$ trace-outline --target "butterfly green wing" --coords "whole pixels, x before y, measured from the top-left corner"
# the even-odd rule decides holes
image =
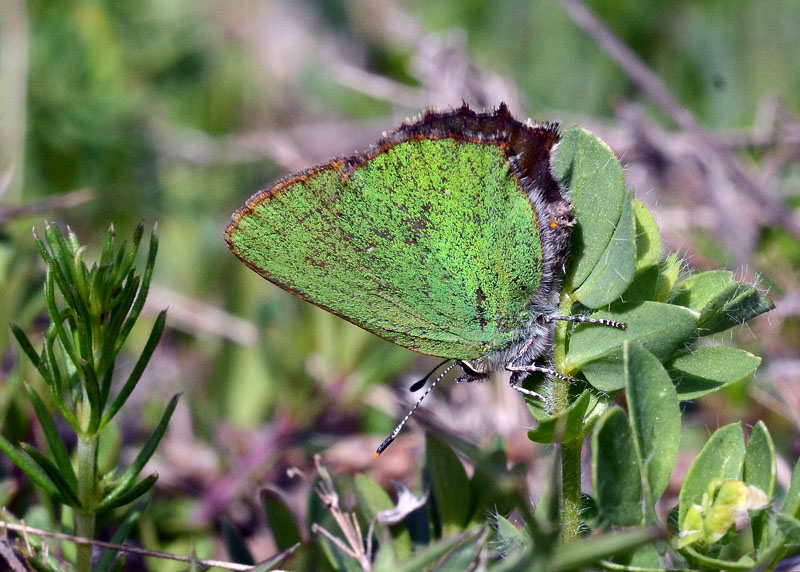
[[[542,281],[542,232],[533,204],[513,172],[502,145],[445,138],[401,141],[382,149],[367,160],[344,159],[288,178],[254,196],[234,215],[225,236],[233,252],[259,274],[279,286],[390,341],[419,352],[457,359],[475,359],[510,342],[515,330],[528,320],[527,306]]]

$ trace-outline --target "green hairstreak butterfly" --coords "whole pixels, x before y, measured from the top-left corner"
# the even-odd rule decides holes
[[[496,109],[478,113],[466,106],[446,111],[428,110],[413,122],[407,122],[364,151],[289,176],[251,197],[233,216],[224,237],[232,252],[261,276],[296,295],[394,343],[422,353],[448,358],[464,370],[460,380],[473,381],[499,369],[511,371],[511,386],[524,393],[532,393],[518,385],[521,374],[534,371],[564,377],[537,361],[547,350],[553,320],[592,321],[623,327],[613,322],[557,314],[557,297],[574,221],[571,205],[551,171],[551,155],[559,140],[558,125],[521,123],[502,104]],[[386,448],[409,417],[413,409],[377,452]]]

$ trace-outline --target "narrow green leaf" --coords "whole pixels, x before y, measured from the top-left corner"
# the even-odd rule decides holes
[[[46,287],[45,289],[48,312],[50,316],[52,325],[57,335],[59,340],[76,369],[80,369],[80,359],[72,339],[68,334],[63,324],[61,316],[56,305],[54,291],[54,281],[52,269],[48,267],[46,275]]]
[[[44,492],[50,496],[66,502],[66,500],[61,494],[56,486],[40,465],[25,452],[12,444],[0,433],[0,448],[11,460],[22,471],[37,485],[44,490]]]
[[[704,493],[708,490],[709,483],[715,478],[721,478],[727,480],[740,480],[745,456],[745,448],[743,432],[740,423],[734,423],[719,428],[709,439],[691,466],[683,483],[679,496],[679,522],[683,522],[684,517],[689,507],[694,504],[700,504]]]
[[[792,475],[789,488],[787,491],[781,511],[781,513],[795,518],[800,517],[800,460],[799,458],[795,465]]]
[[[106,505],[112,502],[128,491],[146,463],[155,451],[158,444],[166,431],[170,419],[178,402],[179,394],[176,394],[170,401],[158,425],[133,462],[121,477],[116,485],[104,498],[101,502],[102,505]]]
[[[602,391],[610,391],[623,388],[624,382],[622,347],[624,341],[637,342],[663,362],[693,336],[696,322],[696,313],[683,307],[655,302],[633,302],[620,304],[612,311],[595,312],[592,316],[625,322],[628,328],[622,330],[596,324],[580,324],[570,338],[566,361],[566,373],[574,375],[581,370],[591,385]]]
[[[592,438],[592,476],[597,505],[605,519],[612,524],[623,526],[633,526],[639,524],[643,517],[641,507],[642,479],[631,429],[625,414],[619,407],[613,407],[606,412],[596,425]]]
[[[596,309],[607,305],[621,296],[632,282],[635,274],[636,266],[636,246],[633,201],[633,196],[629,192],[623,205],[623,209],[610,241],[590,274],[578,289],[574,291],[574,297],[586,307]]]
[[[744,350],[722,346],[713,346],[700,348],[678,356],[665,364],[674,383],[680,400],[683,401],[696,399],[719,390],[726,386],[746,378],[753,374],[762,359]]]
[[[33,364],[34,366],[38,368],[40,363],[40,359],[38,355],[26,334],[17,325],[12,323],[10,325],[13,335],[17,340],[21,348]]]
[[[70,506],[79,507],[81,504],[77,496],[77,491],[67,481],[56,464],[34,447],[26,443],[22,443],[21,448],[44,471],[59,491],[58,497]]]
[[[299,542],[280,552],[274,556],[260,563],[248,572],[269,572],[277,569],[279,565],[295,553],[301,547],[301,543]]]
[[[150,490],[158,480],[158,473],[153,473],[140,480],[112,499],[105,498],[97,507],[97,512],[100,513],[120,507],[130,503],[136,501]]]
[[[57,429],[54,421],[41,398],[34,388],[28,384],[25,384],[26,389],[45,436],[48,447],[54,459],[60,473],[73,491],[77,491],[77,479],[66,447]]]
[[[577,127],[566,130],[553,154],[553,169],[557,178],[574,193],[572,199],[575,215],[578,223],[572,233],[573,252],[581,253],[571,263],[567,279],[567,289],[573,291],[582,285],[600,261],[618,225],[625,201],[626,191],[622,167],[613,152],[608,145],[590,132]]]
[[[166,310],[162,310],[159,314],[156,320],[143,350],[141,354],[123,387],[103,417],[99,426],[101,429],[112,419],[125,403],[139,381],[158,343],[163,332],[166,319]]]
[[[101,397],[100,384],[93,367],[85,360],[81,360],[81,367],[85,384],[86,394],[90,407],[90,414],[89,423],[86,430],[89,434],[95,434],[100,424],[103,404],[100,401]]]
[[[442,524],[442,533],[445,537],[454,535],[464,530],[470,519],[470,509],[472,504],[470,483],[463,465],[451,448],[432,433],[427,433],[426,438],[426,467],[431,486],[433,498]]]
[[[99,263],[101,267],[109,265],[112,261],[114,241],[115,241],[115,230],[112,222],[107,231],[104,240]]]
[[[776,523],[779,530],[783,537],[784,543],[794,546],[795,548],[800,547],[800,520],[783,513],[779,513],[776,517]]]
[[[668,374],[657,358],[639,344],[626,342],[625,347],[626,377],[626,397],[630,418],[630,422],[641,471],[644,477],[645,493],[651,509],[666,489],[677,459],[680,442],[681,415],[677,393]]]
[[[603,534],[589,538],[581,538],[566,544],[559,545],[555,550],[552,559],[551,571],[555,572],[581,570],[585,570],[603,560],[618,554],[632,551],[638,547],[662,538],[665,534],[658,528],[642,528],[629,531]]]
[[[129,314],[128,318],[120,333],[118,345],[124,343],[140,314],[148,294],[153,272],[159,244],[158,225],[155,223],[151,232],[150,242],[148,256],[146,264],[138,294]]]
[[[238,564],[255,565],[255,559],[250,551],[244,538],[235,526],[227,519],[221,519],[221,535],[231,561]]]
[[[111,544],[120,545],[126,541],[137,525],[147,503],[143,502],[134,507],[125,517],[125,518],[119,525],[114,535],[110,540]],[[114,550],[104,549],[94,568],[94,572],[106,572],[110,570],[117,552]]]
[[[587,390],[581,394],[579,398],[558,414],[539,422],[537,427],[528,431],[528,436],[531,441],[542,443],[559,443],[581,437],[583,433],[584,417],[591,398],[591,392]]]
[[[302,542],[302,537],[298,526],[294,516],[282,497],[278,492],[270,489],[263,489],[260,493],[261,503],[264,509],[269,529],[272,535],[276,545],[279,550],[285,550]]]
[[[418,551],[409,559],[403,563],[392,568],[390,572],[415,572],[431,570],[443,570],[436,565],[447,561],[448,557],[460,548],[476,543],[483,534],[483,530],[480,528],[458,534],[445,536],[442,540],[431,544],[423,549]],[[374,572],[383,572],[377,570]]]

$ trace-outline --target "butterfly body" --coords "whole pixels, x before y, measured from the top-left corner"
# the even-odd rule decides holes
[[[365,151],[290,176],[254,195],[234,215],[224,234],[230,249],[253,270],[277,285],[384,338],[415,351],[460,361],[468,379],[482,377],[511,363],[530,364],[546,351],[574,218],[571,206],[551,172],[550,156],[559,139],[557,126],[521,124],[502,103],[496,110],[478,114],[465,106],[445,112],[428,110],[417,121],[406,123]]]

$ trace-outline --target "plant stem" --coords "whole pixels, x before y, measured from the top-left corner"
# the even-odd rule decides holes
[[[94,507],[95,503],[97,435],[79,435],[77,446],[77,465],[78,497],[81,503],[81,507],[75,510],[75,532],[77,536],[89,539],[94,539],[95,517]],[[92,546],[80,544],[77,547],[76,568],[77,572],[90,572],[91,564]]]
[[[561,454],[562,542],[566,543],[577,538],[579,534],[581,494],[581,461],[582,439],[574,439],[561,443]],[[566,349],[568,322],[560,321],[555,327],[554,352],[555,367],[558,372],[565,373]],[[569,399],[570,382],[555,378],[553,389],[554,416],[567,409],[570,404]],[[572,301],[568,293],[562,293],[559,310],[562,316],[571,314]]]

